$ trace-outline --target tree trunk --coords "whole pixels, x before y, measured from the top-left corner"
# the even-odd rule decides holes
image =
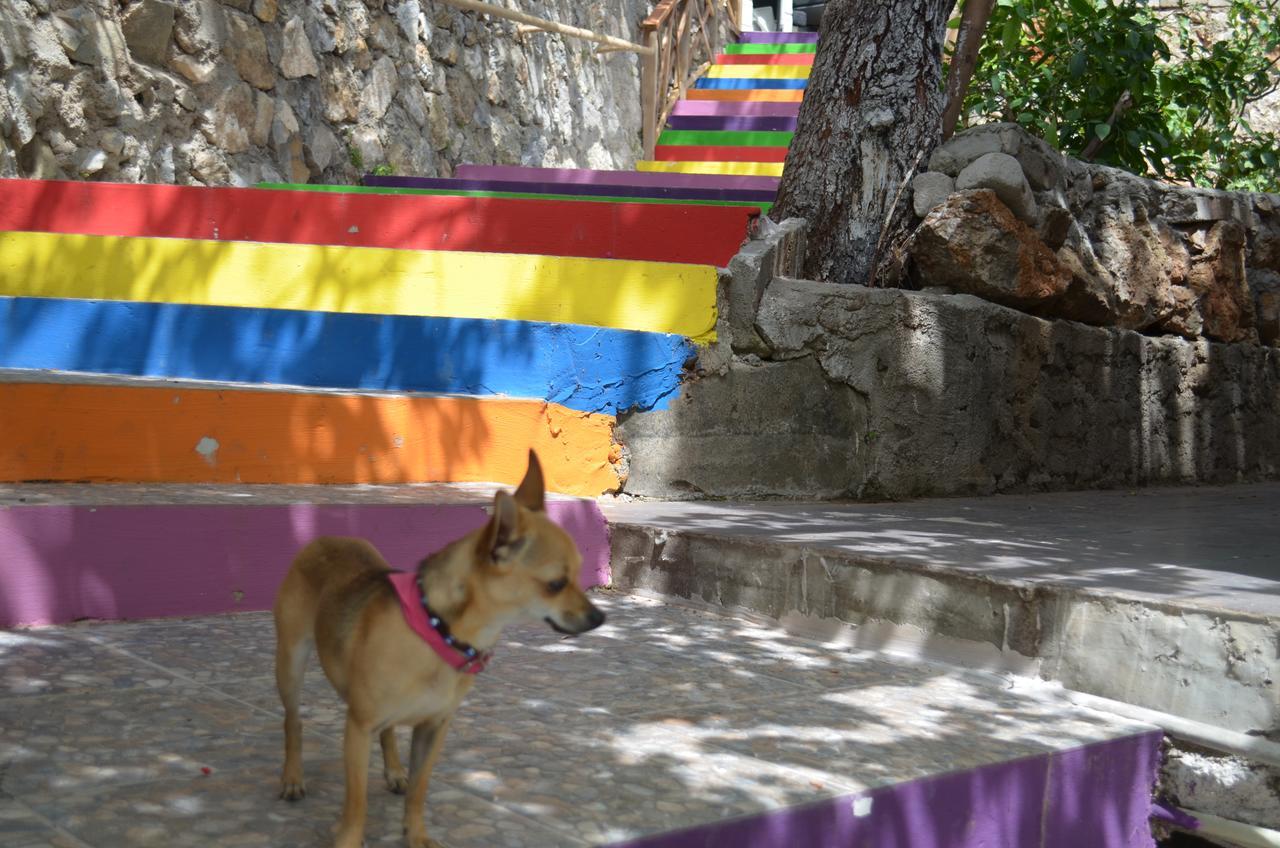
[[[892,255],[906,236],[909,217],[902,213],[906,184],[940,139],[944,95],[941,83],[941,48],[947,22],[956,0],[831,0],[823,13],[819,45],[772,218],[803,217],[809,222],[805,267],[806,277],[835,282],[874,283],[879,267],[892,265]]]

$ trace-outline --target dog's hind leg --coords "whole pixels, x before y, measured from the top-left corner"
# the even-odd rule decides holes
[[[283,770],[280,797],[292,801],[300,800],[306,793],[302,773],[302,731],[299,707],[304,676],[314,643],[313,629],[317,602],[313,591],[305,578],[295,570],[291,570],[280,590],[274,609],[277,640],[275,670],[278,690],[284,709],[285,761]]]
[[[408,786],[408,775],[398,755],[395,733],[394,727],[388,727],[380,733],[379,739],[383,756],[384,768],[384,776],[388,789],[395,794],[404,794]]]
[[[426,722],[415,726],[412,737],[410,761],[410,782],[404,809],[403,826],[409,848],[439,848],[439,844],[427,836],[423,809],[428,790],[430,775],[443,748],[443,742],[449,728],[452,715],[437,722]]]

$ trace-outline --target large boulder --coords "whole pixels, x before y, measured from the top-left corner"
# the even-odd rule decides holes
[[[943,286],[1007,305],[1038,312],[1044,311],[1067,290],[1072,275],[1033,230],[1015,216],[992,190],[980,189],[957,192],[929,214],[909,242],[907,250],[921,278],[933,286]]]

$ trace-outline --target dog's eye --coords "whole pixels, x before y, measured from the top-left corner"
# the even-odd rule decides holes
[[[552,594],[558,593],[566,587],[568,582],[566,578],[562,578],[548,582],[546,585],[547,590]]]

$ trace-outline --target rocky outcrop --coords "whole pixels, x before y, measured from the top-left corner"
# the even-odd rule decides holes
[[[789,221],[749,243],[728,268],[717,344],[701,351],[690,381],[666,410],[621,416],[616,436],[630,453],[625,493],[658,498],[900,498],[1035,490],[1270,479],[1280,473],[1280,350],[1251,343],[1223,343],[1040,318],[981,297],[933,288],[921,292],[793,280],[805,250],[803,227]],[[1231,235],[1221,230],[1216,247],[1207,241],[1202,256],[1229,247]],[[985,194],[972,192],[950,198],[949,207]],[[987,192],[984,206],[1000,202]]]
[[[1184,188],[1157,183],[1111,168],[1090,165],[1060,155],[1014,124],[993,124],[959,134],[932,153],[928,170],[914,181],[916,214],[924,220],[907,248],[919,287],[945,286],[1048,317],[1143,332],[1228,342],[1278,343],[1277,294],[1280,289],[1280,197]],[[1066,279],[1065,285],[1028,285],[1030,267],[1040,269],[1034,279]],[[1028,225],[1014,238],[1006,220],[1013,217]],[[991,191],[996,199],[975,202],[975,190]],[[953,194],[943,194],[954,176]],[[981,263],[966,262],[964,257],[981,257]]]
[[[639,70],[634,55],[596,55],[591,44],[542,33],[519,34],[514,24],[415,0],[7,0],[0,4],[0,176],[244,185],[264,181],[352,183],[364,171],[380,168],[406,174],[448,175],[459,162],[629,168],[639,153]],[[543,0],[536,12],[545,17],[635,40],[649,5],[641,0],[608,0],[588,6],[567,0]]]
[[[913,236],[908,248],[922,277],[935,286],[942,286],[1034,312],[1043,304],[1056,302],[1067,288],[1072,276],[1031,228],[1016,218],[992,190],[957,191],[928,215]]]

